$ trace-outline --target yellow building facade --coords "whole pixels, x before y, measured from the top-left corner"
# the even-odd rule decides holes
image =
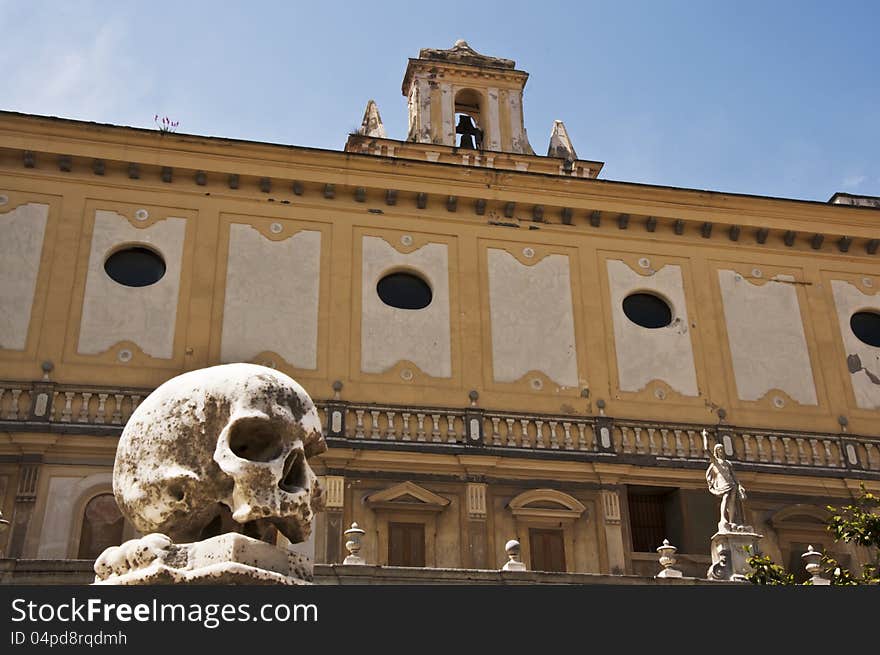
[[[705,482],[704,427],[723,445],[748,493],[747,510],[765,552],[787,565],[809,544],[823,546],[855,566],[865,553],[831,543],[823,528],[825,505],[847,503],[863,484],[880,490],[880,272],[876,207],[847,198],[821,203],[599,180],[602,162],[578,159],[561,122],[554,123],[547,157],[535,154],[523,125],[523,90],[528,76],[509,60],[482,56],[461,41],[448,50],[424,50],[408,63],[403,83],[410,119],[407,141],[388,139],[374,104],[342,152],[160,132],[0,112],[0,508],[11,525],[5,537],[6,558],[83,559],[133,534],[112,503],[112,466],[118,436],[132,410],[157,385],[187,370],[243,360],[277,368],[301,382],[321,408],[329,450],[312,464],[324,478],[328,508],[316,521],[313,545],[317,562],[341,562],[345,529],[355,520],[366,532],[362,554],[370,563],[452,568],[499,568],[507,539],[519,538],[529,568],[578,572],[653,574],[662,537],[678,546],[684,572],[704,576],[719,509]]]

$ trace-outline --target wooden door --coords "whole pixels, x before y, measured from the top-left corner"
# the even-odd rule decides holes
[[[538,529],[534,528],[529,531],[531,558],[531,570],[539,571],[566,572],[564,541],[564,531],[556,529]]]
[[[425,567],[425,528],[423,523],[389,523],[388,530],[389,543],[388,550],[388,566]]]

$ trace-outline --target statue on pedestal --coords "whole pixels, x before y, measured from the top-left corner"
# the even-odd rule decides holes
[[[240,362],[192,371],[165,382],[144,400],[131,415],[118,444],[113,475],[114,494],[122,514],[145,536],[105,550],[95,563],[96,584],[301,584],[311,580],[311,562],[292,551],[275,545],[279,533],[295,544],[308,539],[314,514],[324,508],[324,496],[308,459],[326,450],[318,412],[305,390],[290,377],[273,369]]]
[[[706,471],[706,478],[709,490],[712,494],[721,498],[720,515],[718,530],[711,540],[711,549],[712,565],[708,568],[707,576],[710,580],[723,581],[747,581],[746,574],[751,570],[748,561],[748,553],[757,551],[757,542],[763,536],[754,532],[754,527],[745,524],[745,514],[743,502],[746,498],[746,492],[734,473],[732,462],[726,457],[724,447],[721,443],[717,443],[710,449],[708,439],[708,432],[705,428],[702,432],[703,446],[709,457],[709,465]]]
[[[706,472],[706,478],[710,491],[713,495],[721,497],[720,516],[718,527],[719,532],[741,531],[749,526],[744,525],[745,520],[743,502],[746,498],[746,493],[744,488],[737,479],[733,470],[731,462],[725,456],[723,444],[717,443],[710,449],[708,443],[708,431],[702,430],[703,446],[710,459],[709,467]]]

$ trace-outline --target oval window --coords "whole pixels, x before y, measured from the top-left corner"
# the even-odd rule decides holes
[[[118,251],[109,256],[105,262],[104,268],[109,277],[121,285],[132,287],[142,287],[154,284],[164,276],[166,269],[165,263],[161,256],[154,251],[144,247],[130,247]]]
[[[401,309],[415,310],[427,307],[432,302],[432,290],[426,281],[420,277],[411,273],[397,272],[382,277],[377,284],[377,292],[382,302],[389,306]]]
[[[853,333],[859,340],[873,347],[880,347],[880,313],[869,311],[856,312],[851,318],[850,325]]]
[[[647,293],[636,293],[628,296],[623,300],[623,310],[628,319],[639,326],[652,329],[667,327],[672,321],[672,312],[670,306],[662,299],[655,295]]]

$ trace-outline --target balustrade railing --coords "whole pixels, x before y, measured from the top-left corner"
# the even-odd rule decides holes
[[[475,445],[508,451],[541,451],[591,455],[637,461],[651,458],[682,462],[705,461],[701,432],[703,426],[614,419],[610,417],[580,417],[514,412],[349,403],[338,401],[317,401],[327,435],[353,442],[378,442],[462,447]],[[0,423],[46,425],[57,431],[88,426],[103,433],[119,431],[150,390],[40,383],[0,382]],[[880,473],[880,439],[846,434],[825,434],[706,426],[724,446],[729,458],[761,468],[842,469]],[[482,439],[473,440],[474,420],[482,431]]]

